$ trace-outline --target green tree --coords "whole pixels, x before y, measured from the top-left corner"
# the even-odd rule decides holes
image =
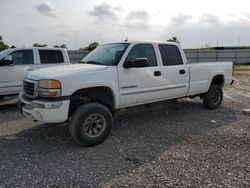
[[[0,34],[0,51],[2,51],[8,48],[9,48],[9,46],[3,42],[2,37]]]
[[[86,49],[82,47],[77,50],[81,51],[84,51]]]
[[[171,42],[180,43],[177,37],[173,37],[169,39],[168,38],[167,42]]]
[[[91,52],[92,51],[100,44],[97,42],[92,42],[94,43],[90,43],[89,46],[85,47],[84,50],[87,50]]]
[[[212,47],[208,41],[207,43],[206,43],[203,45],[202,46],[203,49],[207,49],[212,48]]]
[[[47,47],[47,44],[42,44],[37,43],[33,44],[33,47]]]
[[[63,45],[55,45],[54,48],[63,48],[67,49],[67,45],[65,44],[61,44]]]

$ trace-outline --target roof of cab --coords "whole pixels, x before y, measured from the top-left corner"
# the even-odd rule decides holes
[[[8,48],[11,49],[23,50],[30,49],[35,49],[48,50],[67,50],[64,48],[55,48],[41,47],[25,47],[23,48]]]
[[[142,40],[140,41],[127,41],[119,42],[115,42],[105,43],[108,44],[123,43],[134,44],[147,43],[162,44],[166,44],[179,45],[179,43],[172,42],[160,41],[156,41],[146,40]]]

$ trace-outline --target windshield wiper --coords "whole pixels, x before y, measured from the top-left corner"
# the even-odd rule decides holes
[[[82,63],[84,64],[87,63],[81,60],[79,61],[78,62],[78,63]]]
[[[95,61],[88,61],[86,62],[82,60],[77,63],[88,64],[92,64],[103,65],[99,62]]]
[[[96,61],[87,61],[86,64],[90,64],[101,65],[105,65],[101,63]]]

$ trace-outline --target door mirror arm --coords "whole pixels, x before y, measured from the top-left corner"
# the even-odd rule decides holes
[[[123,67],[126,68],[130,68],[134,67],[134,62],[132,61],[126,61],[125,63],[124,61]]]

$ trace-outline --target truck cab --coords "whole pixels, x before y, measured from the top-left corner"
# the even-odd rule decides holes
[[[129,47],[127,53],[123,54],[125,58],[121,60],[127,64],[130,62],[134,62],[138,63],[140,67],[133,66],[127,67],[122,64],[118,64],[118,73],[120,88],[120,106],[124,107],[136,104],[142,104],[146,102],[152,101],[153,102],[162,99],[176,98],[182,96],[186,96],[189,86],[189,73],[188,68],[186,65],[186,58],[184,53],[178,44],[172,43],[147,43],[139,42]],[[143,58],[147,61],[144,67],[143,67],[142,63]]]

